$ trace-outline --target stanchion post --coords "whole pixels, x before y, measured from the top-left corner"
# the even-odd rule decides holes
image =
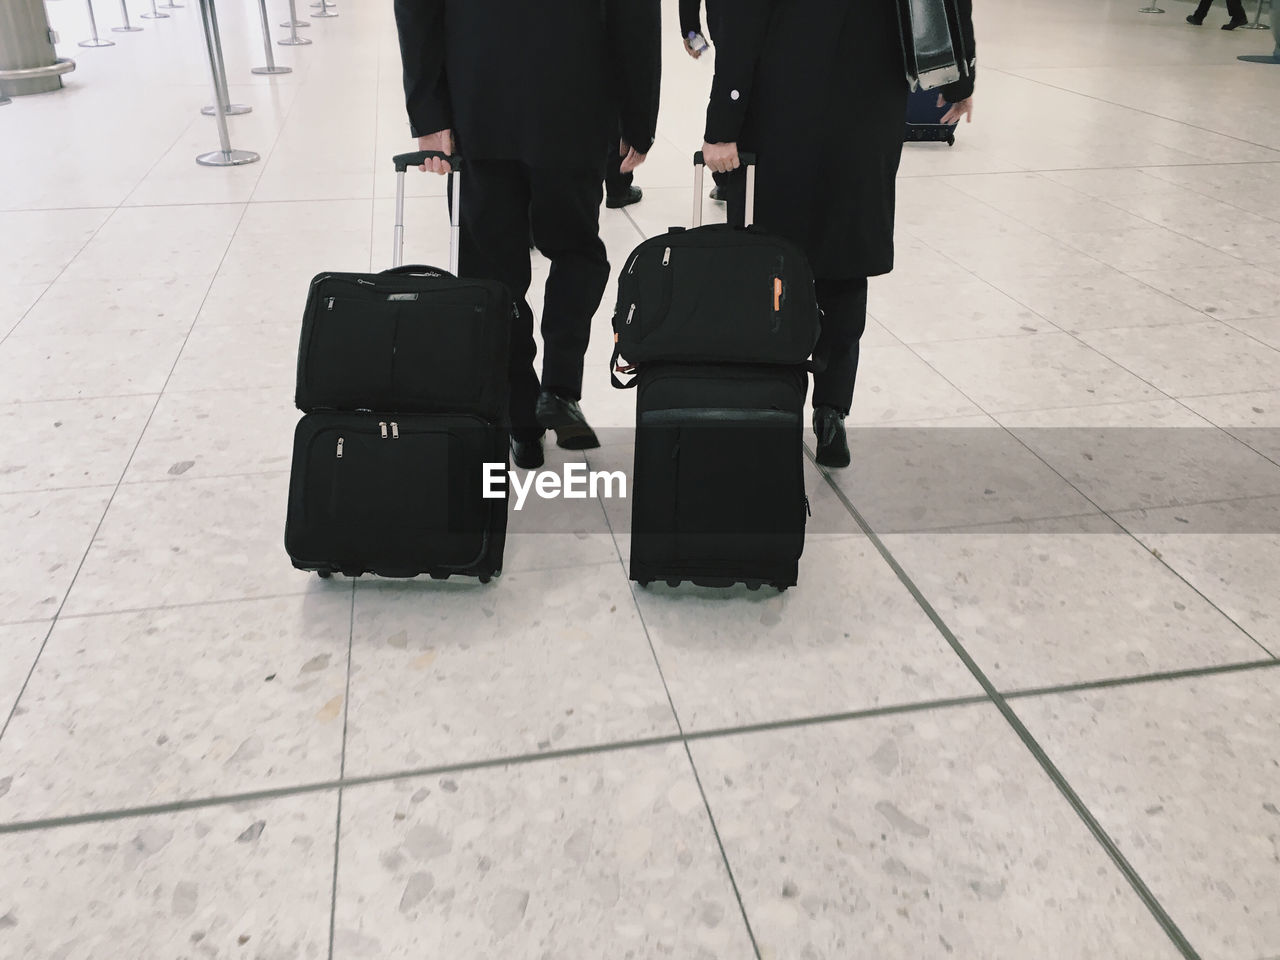
[[[276,41],[281,45],[304,45],[313,43],[310,39],[298,37],[297,28],[300,26],[309,26],[309,24],[297,20],[295,0],[289,0],[289,21],[280,25],[290,27],[290,37]]]
[[[319,10],[313,12],[312,16],[316,18],[326,18],[337,17],[338,13],[330,10],[327,0],[321,0],[321,5]]]
[[[175,3],[171,0],[165,0],[165,2],[159,4],[159,8],[168,10],[177,9],[183,9],[183,5]]]
[[[275,62],[269,22],[266,7],[266,0],[259,0],[259,7],[266,61],[266,66],[252,68],[251,73],[261,75],[274,75],[291,73],[291,68],[286,66],[278,66]]]
[[[93,9],[92,0],[87,0],[88,13],[91,32],[91,39],[81,41],[78,45],[82,47],[104,47],[114,45],[114,41],[100,39]]]
[[[123,22],[122,26],[112,28],[112,32],[140,32],[143,28],[131,25],[127,5],[127,0],[121,0],[121,6]]]
[[[216,28],[216,17],[212,0],[199,0],[202,22],[214,91],[214,115],[216,119],[221,149],[196,156],[196,163],[207,166],[234,166],[254,162],[261,159],[256,152],[232,149],[223,105],[221,60]]]
[[[214,74],[215,86],[220,92],[217,99],[221,102],[201,109],[204,115],[211,116],[220,108],[225,115],[240,115],[250,113],[252,109],[249,105],[231,104],[227,82],[227,77],[215,7],[210,0],[207,15],[212,36],[212,44],[214,56]]]
[[[146,19],[164,19],[169,18],[169,14],[159,12],[156,2],[156,0],[151,0],[151,13],[142,13],[141,18]]]
[[[1257,30],[1270,29],[1270,25],[1261,24],[1260,20],[1263,6],[1268,0],[1258,0],[1254,21],[1249,24],[1243,25],[1243,29]]]

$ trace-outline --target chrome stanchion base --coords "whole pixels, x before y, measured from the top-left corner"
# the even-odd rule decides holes
[[[276,65],[272,67],[255,67],[251,69],[251,73],[258,75],[274,75],[287,74],[292,72],[292,67]]]
[[[313,18],[332,18],[340,15],[338,13],[322,9],[321,10],[317,10],[312,13]]]
[[[230,116],[242,115],[252,112],[252,107],[247,105],[239,104],[229,104],[224,109],[224,114]],[[217,111],[215,107],[211,105],[202,108],[201,113],[206,116],[215,116]]]
[[[280,27],[289,28],[300,28],[309,27],[311,23],[304,21],[296,20],[294,21],[286,21],[279,24]]]
[[[1237,29],[1256,30],[1267,30],[1271,29],[1269,24],[1262,24],[1258,21],[1253,23],[1244,25]]]
[[[123,26],[119,27],[112,27],[110,31],[119,33],[134,32],[140,32],[144,29],[142,27],[132,26],[126,27]]]
[[[169,18],[169,14],[162,13],[156,12],[158,13],[144,13],[138,16],[142,19],[147,19],[152,20],[165,19]]]
[[[231,166],[242,165],[258,161],[261,157],[258,153],[251,151],[234,149],[229,151],[218,150],[199,155],[196,159],[197,164],[208,166]]]
[[[114,41],[103,39],[89,39],[78,43],[78,46],[90,48],[97,47],[106,47],[115,45]]]
[[[1152,3],[1148,6],[1141,9],[1137,12],[1145,14],[1162,14],[1167,12],[1163,9],[1156,7],[1154,3]]]
[[[1237,59],[1241,62],[1275,64],[1280,65],[1280,52],[1272,55],[1246,55],[1238,56]]]
[[[0,93],[0,105],[7,105],[12,103],[12,99],[4,94]]]
[[[308,38],[300,37],[291,37],[276,41],[280,45],[306,45],[311,44],[314,42]]]

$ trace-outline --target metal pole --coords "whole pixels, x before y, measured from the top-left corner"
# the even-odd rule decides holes
[[[286,66],[277,66],[275,61],[265,0],[259,0],[260,15],[266,59],[266,66],[252,68],[251,73],[261,75],[271,75],[286,74],[291,72],[291,68]]]
[[[459,276],[460,238],[460,170],[454,170],[451,175],[452,185],[451,228],[450,261],[450,271],[455,277]]]
[[[1251,30],[1270,29],[1270,25],[1264,25],[1260,23],[1260,19],[1264,3],[1267,3],[1267,0],[1259,0],[1256,11],[1254,22],[1245,25],[1241,28]]]
[[[162,19],[169,18],[169,15],[164,13],[160,13],[157,7],[156,0],[151,0],[151,5],[152,9],[150,13],[143,13],[140,18],[147,19]]]
[[[227,77],[215,8],[213,0],[209,0],[208,17],[212,33],[215,62],[215,85],[220,91],[219,98],[221,103],[203,108],[201,112],[207,116],[215,115],[215,107],[220,107],[226,115],[241,115],[251,112],[252,108],[247,105],[231,103],[227,84]]]
[[[123,20],[123,26],[112,28],[112,32],[139,32],[144,28],[132,26],[130,23],[126,0],[121,0],[121,5]]]
[[[290,28],[291,33],[289,38],[283,39],[276,42],[281,45],[304,45],[313,43],[310,39],[304,38],[300,38],[297,34],[297,28],[301,26],[309,26],[309,24],[298,20],[296,14],[295,0],[289,0],[289,21],[281,24]]]
[[[93,10],[92,0],[87,0],[88,11],[91,30],[91,39],[80,42],[78,45],[82,47],[102,47],[114,45],[114,41],[100,39]]]
[[[330,11],[328,5],[327,0],[321,0],[321,8],[313,13],[312,16],[316,18],[326,18],[337,17],[338,13]]]
[[[214,114],[216,118],[221,149],[196,156],[196,163],[207,166],[233,166],[254,162],[260,159],[259,155],[251,151],[235,150],[231,148],[225,113],[223,109],[223,98],[220,88],[219,54],[216,36],[216,17],[214,13],[213,0],[199,0],[202,21],[214,90]]]
[[[182,9],[183,5],[172,2],[172,0],[165,0],[167,1],[159,4],[160,9],[166,9],[170,10],[175,9]]]

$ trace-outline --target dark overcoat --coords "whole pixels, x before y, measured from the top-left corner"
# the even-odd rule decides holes
[[[395,0],[407,106],[413,136],[454,129],[459,152],[476,159],[517,160],[535,167],[604,169],[608,141],[616,142],[619,118],[625,139],[641,153],[650,149],[656,130],[661,69],[660,0]]]
[[[740,150],[758,154],[755,222],[763,228],[793,239],[806,250],[816,277],[834,279],[873,276],[892,270],[895,181],[902,149],[908,86],[895,0],[736,0],[723,12],[716,42],[716,72],[707,117],[706,140],[712,143],[737,142]],[[973,56],[971,0],[960,0],[958,8],[969,57]],[[972,68],[967,78],[942,90],[950,102],[972,94]]]

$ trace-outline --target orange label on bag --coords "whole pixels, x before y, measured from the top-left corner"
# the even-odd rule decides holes
[[[780,277],[774,277],[774,308],[775,312],[780,311],[780,307],[783,285]]]

